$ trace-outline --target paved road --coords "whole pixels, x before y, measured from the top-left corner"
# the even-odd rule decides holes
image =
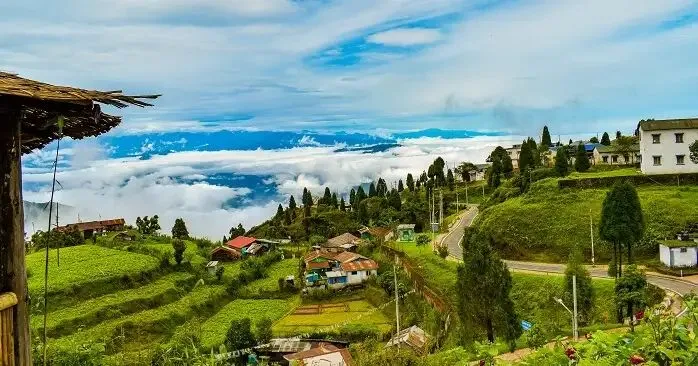
[[[478,213],[478,206],[472,206],[456,225],[452,229],[444,239],[443,244],[448,246],[449,254],[456,259],[461,260],[463,252],[460,243],[463,233],[464,228],[471,225]],[[650,272],[647,275],[648,282],[658,286],[683,295],[693,292],[698,293],[698,284],[690,282],[677,278],[670,277]],[[558,273],[564,273],[566,265],[560,264],[516,261],[506,260],[508,267],[513,270],[533,271],[537,272]],[[608,278],[606,271],[606,265],[599,265],[595,267],[587,266],[587,268],[593,277],[597,277]]]

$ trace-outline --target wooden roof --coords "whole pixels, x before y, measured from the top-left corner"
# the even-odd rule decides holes
[[[20,112],[22,124],[21,128],[22,152],[27,153],[35,149],[41,148],[59,137],[56,120],[60,116],[64,117],[63,135],[75,139],[103,134],[118,125],[121,121],[120,117],[106,114],[101,111],[100,104],[122,108],[132,105],[143,107],[152,105],[141,99],[155,99],[160,95],[144,95],[130,96],[122,94],[121,90],[109,91],[96,91],[53,85],[23,78],[16,75],[0,71],[0,109],[15,110]]]

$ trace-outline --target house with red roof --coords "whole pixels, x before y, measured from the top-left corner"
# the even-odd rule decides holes
[[[250,246],[256,242],[256,238],[251,237],[239,236],[229,241],[224,245],[230,248],[235,249],[242,252],[243,250],[244,249]]]
[[[348,285],[359,285],[365,282],[371,275],[377,275],[378,264],[373,260],[359,254],[347,251],[339,253],[318,250],[307,254],[304,258],[306,270],[306,286],[325,286],[336,289],[344,287]]]
[[[239,259],[248,256],[260,255],[270,249],[271,245],[278,243],[270,240],[260,239],[252,237],[239,236],[230,240],[220,247],[214,249],[211,253],[213,260],[219,260],[226,261]]]

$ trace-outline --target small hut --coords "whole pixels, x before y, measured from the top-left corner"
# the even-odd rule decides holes
[[[27,282],[26,275],[22,194],[21,155],[43,147],[62,136],[78,139],[102,134],[117,126],[121,121],[120,117],[103,113],[99,104],[122,108],[132,105],[143,107],[152,105],[141,99],[155,99],[157,95],[128,96],[119,91],[95,91],[52,85],[23,78],[13,74],[0,72],[0,175],[2,179],[0,186],[0,297],[8,293],[17,303],[3,309],[1,315],[2,340],[11,333],[13,341],[9,344],[0,344],[0,363],[7,365],[32,365],[30,339]]]

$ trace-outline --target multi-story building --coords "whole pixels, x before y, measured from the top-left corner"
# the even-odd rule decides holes
[[[513,168],[516,170],[519,168],[519,161],[522,145],[523,144],[516,144],[511,147],[506,149],[505,150],[511,159]]]
[[[698,139],[698,117],[689,119],[645,120],[639,122],[636,133],[640,140],[641,169],[644,174],[666,174],[689,173],[698,173],[698,164],[692,162],[690,158],[689,146]]]

